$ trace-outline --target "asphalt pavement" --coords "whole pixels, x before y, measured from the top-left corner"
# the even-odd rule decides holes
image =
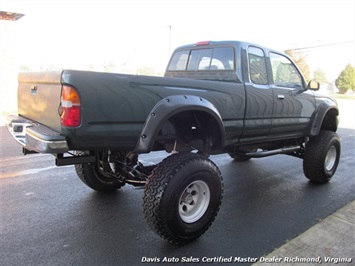
[[[54,166],[54,158],[50,155],[30,155],[22,156],[19,146],[11,138],[4,127],[1,127],[1,145],[0,212],[0,265],[140,265],[149,263],[153,265],[176,264],[192,265],[207,264],[218,265],[243,263],[248,266],[255,262],[282,265],[303,265],[304,262],[296,259],[321,259],[324,265],[337,263],[336,259],[355,259],[354,244],[354,223],[355,177],[354,173],[355,129],[340,128],[338,132],[342,142],[342,153],[339,167],[333,179],[326,185],[314,185],[303,176],[301,159],[281,155],[253,160],[243,163],[236,163],[227,155],[210,156],[222,172],[225,188],[223,201],[219,214],[209,230],[197,240],[185,246],[174,246],[156,236],[147,226],[143,216],[141,204],[143,190],[134,188],[127,185],[112,195],[101,195],[89,189],[77,177],[72,166],[58,167]],[[158,162],[166,155],[162,153],[154,153],[142,158],[149,161]]]

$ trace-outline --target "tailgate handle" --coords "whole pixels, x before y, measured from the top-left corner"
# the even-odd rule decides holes
[[[36,94],[38,87],[37,85],[34,85],[30,87],[31,89],[31,94]]]

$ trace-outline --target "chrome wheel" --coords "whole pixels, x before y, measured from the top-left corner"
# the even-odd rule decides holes
[[[179,208],[178,206],[180,218],[186,223],[193,223],[199,220],[205,213],[208,207],[210,200],[210,191],[208,185],[203,181],[200,180],[192,182],[189,186],[188,185],[182,193],[179,200]]]
[[[325,168],[327,171],[331,171],[335,164],[337,159],[337,151],[335,147],[336,146],[331,146],[326,155],[325,162]]]

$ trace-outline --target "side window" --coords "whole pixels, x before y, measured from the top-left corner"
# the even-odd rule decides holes
[[[264,53],[262,49],[254,47],[249,47],[248,50],[248,56],[250,80],[255,84],[264,85],[268,83],[266,65]]]
[[[277,86],[296,88],[302,87],[302,79],[300,74],[292,62],[286,57],[282,55],[273,53],[270,53],[270,57],[272,68],[274,84]]]

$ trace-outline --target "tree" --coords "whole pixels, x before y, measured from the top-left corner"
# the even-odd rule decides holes
[[[326,74],[323,69],[319,68],[314,71],[313,76],[314,80],[315,80],[322,83],[328,83],[328,81],[326,75]]]
[[[355,68],[350,64],[348,64],[344,70],[340,73],[339,77],[335,80],[335,84],[339,90],[339,91],[341,94],[345,94],[348,90],[355,90]]]
[[[297,52],[297,54],[294,53],[290,50],[286,50],[285,53],[289,55],[295,63],[300,70],[307,82],[310,81],[310,71],[308,65],[306,61],[306,55],[302,53]]]
[[[145,66],[143,67],[142,67],[137,70],[137,74],[142,75],[148,75],[152,76],[155,75],[156,71],[154,68]]]

